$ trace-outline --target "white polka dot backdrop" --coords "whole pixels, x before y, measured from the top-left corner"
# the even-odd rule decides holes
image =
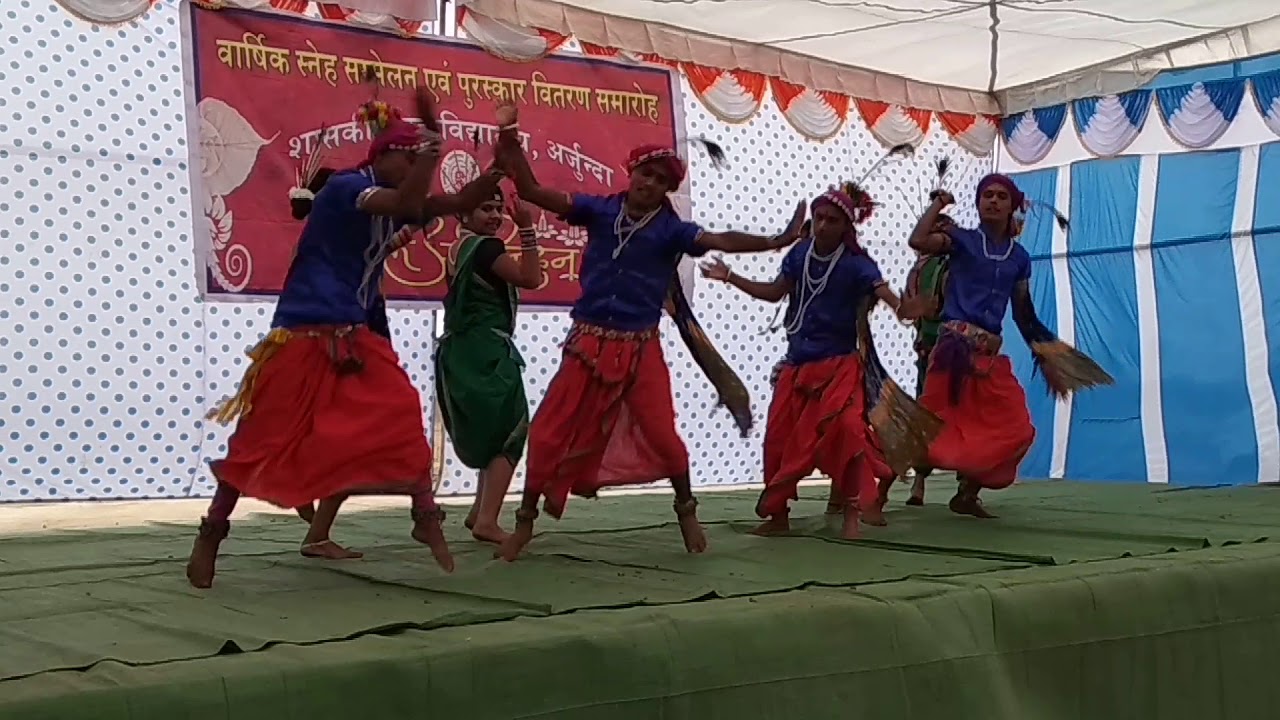
[[[206,409],[235,390],[247,363],[243,353],[267,331],[273,306],[266,302],[201,302],[195,277],[192,205],[188,174],[179,7],[169,0],[133,24],[99,28],[75,19],[48,0],[5,0],[0,13],[0,297],[0,501],[21,501],[204,496],[213,489],[206,462],[224,454],[229,430],[203,420]],[[696,149],[690,156],[693,218],[710,228],[772,233],[782,228],[798,200],[810,198],[833,181],[868,168],[884,151],[856,118],[825,144],[801,139],[768,100],[753,121],[732,127],[713,118],[685,88],[688,133],[718,140],[728,151],[731,166],[721,173]],[[762,334],[776,309],[700,280],[693,304],[707,332],[750,389],[758,423],[752,438],[742,439],[668,320],[663,329],[680,427],[690,449],[695,484],[728,485],[759,481],[760,450],[771,368],[783,353],[781,334]],[[913,159],[891,161],[868,185],[882,205],[864,231],[864,242],[894,286],[900,288],[912,261],[904,243],[937,155],[950,154],[954,168],[949,187],[967,197],[989,162],[967,155],[936,129]],[[562,312],[521,314],[517,331],[531,407],[536,407],[558,365],[569,316]],[[428,428],[434,413],[434,310],[393,308],[390,321],[396,348],[420,392]],[[874,328],[882,355],[894,376],[907,386],[915,384],[909,332],[883,313]],[[448,450],[441,494],[473,494],[475,476]],[[776,274],[781,254],[729,258],[740,274],[764,279]],[[961,221],[973,214],[962,200]]]

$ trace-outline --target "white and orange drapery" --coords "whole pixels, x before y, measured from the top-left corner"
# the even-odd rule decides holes
[[[964,149],[980,158],[992,154],[999,126],[994,114],[915,108],[875,98],[861,98],[832,90],[815,90],[782,77],[736,69],[725,69],[667,58],[655,53],[638,53],[577,40],[576,45],[585,54],[628,62],[664,65],[685,75],[695,96],[713,116],[731,125],[746,122],[756,115],[769,95],[785,119],[801,136],[817,142],[834,138],[849,120],[854,109],[876,139],[887,148],[904,143],[920,144],[935,121]],[[361,7],[305,0],[193,0],[204,6],[272,9],[396,32],[405,36],[419,35],[433,18],[403,17],[366,8],[397,7],[397,3],[425,7],[422,3],[408,0],[346,0]],[[548,29],[517,27],[463,7],[457,10],[456,25],[459,32],[496,56],[512,62],[530,62],[564,49],[574,38]],[[130,2],[136,0],[59,0],[63,2]]]
[[[785,119],[802,136],[815,141],[824,141],[837,135],[848,120],[850,111],[855,108],[874,137],[888,148],[906,142],[917,144],[923,140],[935,118],[961,147],[977,156],[984,157],[991,155],[998,131],[997,117],[988,114],[933,111],[873,100],[855,98],[837,92],[813,90],[777,77],[736,69],[723,69],[672,60],[650,53],[638,54],[615,48],[604,47],[579,40],[578,45],[585,54],[620,59],[631,62],[660,64],[677,69],[685,75],[695,95],[713,116],[729,124],[746,122],[758,112],[767,94],[771,96]],[[459,9],[458,26],[468,37],[498,56],[517,62],[528,62],[559,50],[570,40],[569,36],[545,29],[521,28],[482,15],[466,7]]]

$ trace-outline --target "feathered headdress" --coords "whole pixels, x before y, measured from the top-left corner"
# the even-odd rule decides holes
[[[304,157],[301,165],[295,169],[295,182],[288,195],[293,217],[298,220],[305,219],[309,213],[315,197],[334,170],[324,166],[326,147],[320,142],[315,149],[311,151]],[[324,128],[321,128],[321,137],[324,133]]]
[[[416,109],[418,114],[417,122],[426,130],[425,134],[416,124],[404,119],[398,109],[378,98],[377,76],[371,72],[366,72],[365,81],[374,84],[373,98],[359,106],[355,112],[354,119],[368,128],[371,142],[365,164],[371,164],[381,153],[399,150],[415,152],[421,150],[427,143],[440,138],[440,126],[435,110],[435,105],[429,91],[420,87],[415,96]]]

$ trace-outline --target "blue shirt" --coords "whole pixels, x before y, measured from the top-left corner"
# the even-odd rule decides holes
[[[285,328],[309,325],[350,325],[367,323],[370,309],[382,302],[380,285],[383,272],[382,259],[375,257],[377,235],[395,232],[401,225],[386,218],[372,216],[357,208],[357,200],[361,193],[376,185],[372,170],[335,172],[315,197],[312,210],[304,226],[278,300],[272,326]],[[363,304],[360,297],[362,285],[365,297]]]
[[[580,273],[581,295],[573,307],[572,316],[575,320],[619,331],[639,331],[655,327],[658,323],[673,274],[682,254],[700,258],[707,250],[696,243],[703,229],[696,224],[682,220],[669,206],[665,206],[628,240],[616,259],[612,256],[621,242],[614,225],[623,207],[624,193],[609,196],[577,194],[572,195],[572,210],[562,218],[569,224],[586,228],[588,241],[583,255]]]
[[[1000,335],[1013,288],[1017,282],[1029,279],[1031,271],[1030,255],[1020,243],[1010,241],[1011,245],[984,241],[984,232],[979,229],[968,229],[952,226],[947,231],[951,244],[947,283],[945,288],[942,320],[967,322],[993,334]]]
[[[867,255],[844,248],[820,293],[811,296],[805,282],[805,258],[813,244],[812,238],[795,244],[783,259],[780,275],[792,282],[785,325],[788,331],[788,350],[784,361],[790,364],[801,364],[854,353],[857,348],[857,324],[859,308],[864,298],[884,281],[876,262]],[[827,271],[832,261],[815,258],[810,259],[808,273],[813,282],[819,281]],[[802,318],[795,317],[802,312]]]

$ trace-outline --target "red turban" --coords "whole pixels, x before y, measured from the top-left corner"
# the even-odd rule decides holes
[[[632,150],[628,157],[624,167],[628,174],[634,173],[639,166],[651,162],[657,162],[662,163],[670,176],[676,187],[680,186],[686,175],[686,167],[684,162],[673,149],[656,145],[643,145]]]
[[[849,227],[843,239],[844,244],[856,252],[864,252],[857,240],[856,226],[866,221],[872,215],[875,205],[870,195],[853,183],[846,183],[840,188],[833,187],[813,200],[811,206],[811,212],[823,204],[833,206],[849,220]]]

